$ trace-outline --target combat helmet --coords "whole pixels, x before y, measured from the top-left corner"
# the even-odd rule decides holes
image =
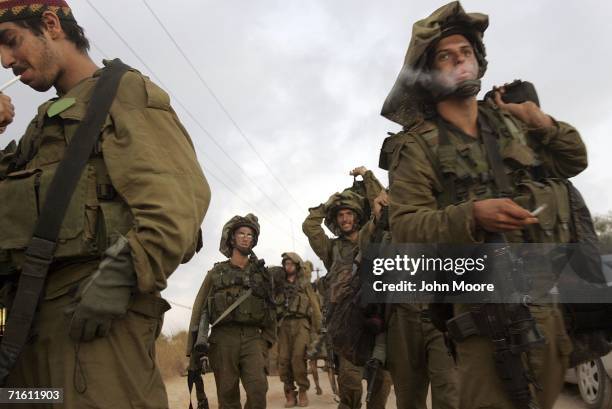
[[[438,9],[426,18],[418,21],[413,26],[412,35],[405,58],[403,66],[392,89],[384,102],[381,113],[384,117],[405,127],[410,128],[424,119],[429,113],[432,100],[431,89],[433,82],[429,67],[437,41],[453,34],[463,34],[472,45],[479,65],[478,79],[482,78],[487,68],[486,52],[483,41],[484,32],[488,26],[488,16],[480,13],[466,13],[458,1],[454,1]]]
[[[337,198],[327,209],[326,216],[324,222],[328,229],[337,236],[342,234],[340,227],[337,225],[336,216],[339,211],[343,209],[349,209],[355,212],[357,216],[357,226],[358,228],[363,224],[367,217],[364,210],[365,206],[365,199],[360,195],[349,188],[345,190],[341,193],[337,193]]]
[[[298,279],[302,279],[304,275],[304,262],[303,260],[297,253],[293,252],[286,252],[281,255],[282,260],[281,264],[284,270],[284,264],[285,260],[289,259],[290,260],[296,265],[296,273],[298,277]]]
[[[231,218],[223,227],[219,250],[224,255],[229,258],[232,256],[232,250],[231,239],[234,232],[237,229],[244,226],[251,228],[255,234],[253,241],[253,247],[257,246],[258,239],[260,232],[260,227],[257,216],[250,213],[245,216],[241,216],[237,215]]]

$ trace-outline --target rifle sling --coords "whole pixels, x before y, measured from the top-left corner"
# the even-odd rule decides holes
[[[211,326],[211,329],[215,326],[226,317],[234,310],[252,294],[252,288],[250,288],[237,299],[224,311],[223,312]]]
[[[499,195],[506,197],[512,194],[513,189],[512,189],[508,175],[506,173],[502,158],[500,153],[497,138],[493,135],[494,130],[490,127],[495,123],[491,116],[483,110],[478,111],[485,116],[486,121],[481,122],[481,136],[487,157]],[[498,134],[502,133],[498,128]]]
[[[116,94],[121,78],[131,68],[116,58],[102,72],[96,84],[84,118],[65,151],[65,156],[58,166],[57,171],[51,182],[48,195],[38,217],[32,238],[25,251],[25,257],[14,302],[7,320],[5,332],[0,345],[0,385],[4,383],[28,339],[35,312],[41,298],[49,268],[53,260],[59,234],[67,209],[77,184],[99,138],[100,132]]]

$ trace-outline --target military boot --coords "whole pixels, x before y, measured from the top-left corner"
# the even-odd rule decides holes
[[[286,408],[291,408],[296,406],[297,402],[296,400],[297,392],[290,387],[289,388],[286,384],[284,390],[285,393],[286,401],[286,402],[284,406]]]
[[[307,393],[306,389],[301,389],[299,390],[298,399],[298,406],[301,407],[307,407],[309,404]]]

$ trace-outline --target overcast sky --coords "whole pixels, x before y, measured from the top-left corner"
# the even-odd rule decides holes
[[[91,0],[104,19],[84,0],[74,0],[69,2],[93,44],[91,55],[96,60],[118,57],[150,77],[171,93],[174,106],[191,135],[212,190],[212,201],[203,225],[204,249],[187,265],[181,266],[172,276],[164,296],[175,305],[166,316],[164,331],[168,333],[187,328],[190,311],[180,305],[190,306],[207,270],[224,257],[217,250],[222,225],[233,215],[254,212],[260,219],[262,233],[256,252],[270,264],[280,264],[280,254],[293,249],[322,268],[300,229],[309,207],[315,206],[352,183],[348,170],[365,164],[387,185],[386,173],[377,168],[379,148],[388,131],[398,131],[399,126],[379,116],[380,109],[401,67],[414,21],[425,17],[445,1],[369,1],[361,0],[259,1],[146,0],[195,68],[197,75],[142,0]],[[589,151],[589,168],[574,180],[594,213],[607,213],[612,207],[611,170],[612,152],[612,55],[610,46],[612,5],[593,0],[518,2],[463,1],[464,9],[489,14],[490,26],[484,35],[490,66],[483,80],[483,91],[520,77],[536,84],[543,110],[558,119],[571,123],[580,131]],[[7,90],[16,107],[16,120],[0,138],[0,148],[20,136],[39,105],[55,93],[39,94],[20,83]],[[2,82],[12,77],[9,71],[0,72]],[[130,45],[125,45],[103,19]]]

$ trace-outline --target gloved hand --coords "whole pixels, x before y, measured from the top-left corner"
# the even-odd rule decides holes
[[[136,277],[130,251],[130,247],[126,238],[121,236],[114,244],[105,251],[105,256],[98,268],[92,275],[79,289],[75,299],[75,303],[69,306],[65,311],[67,315],[72,315],[70,323],[69,335],[76,342],[88,342],[97,337],[103,337],[109,334],[112,320],[126,314],[131,296],[136,286]]]

